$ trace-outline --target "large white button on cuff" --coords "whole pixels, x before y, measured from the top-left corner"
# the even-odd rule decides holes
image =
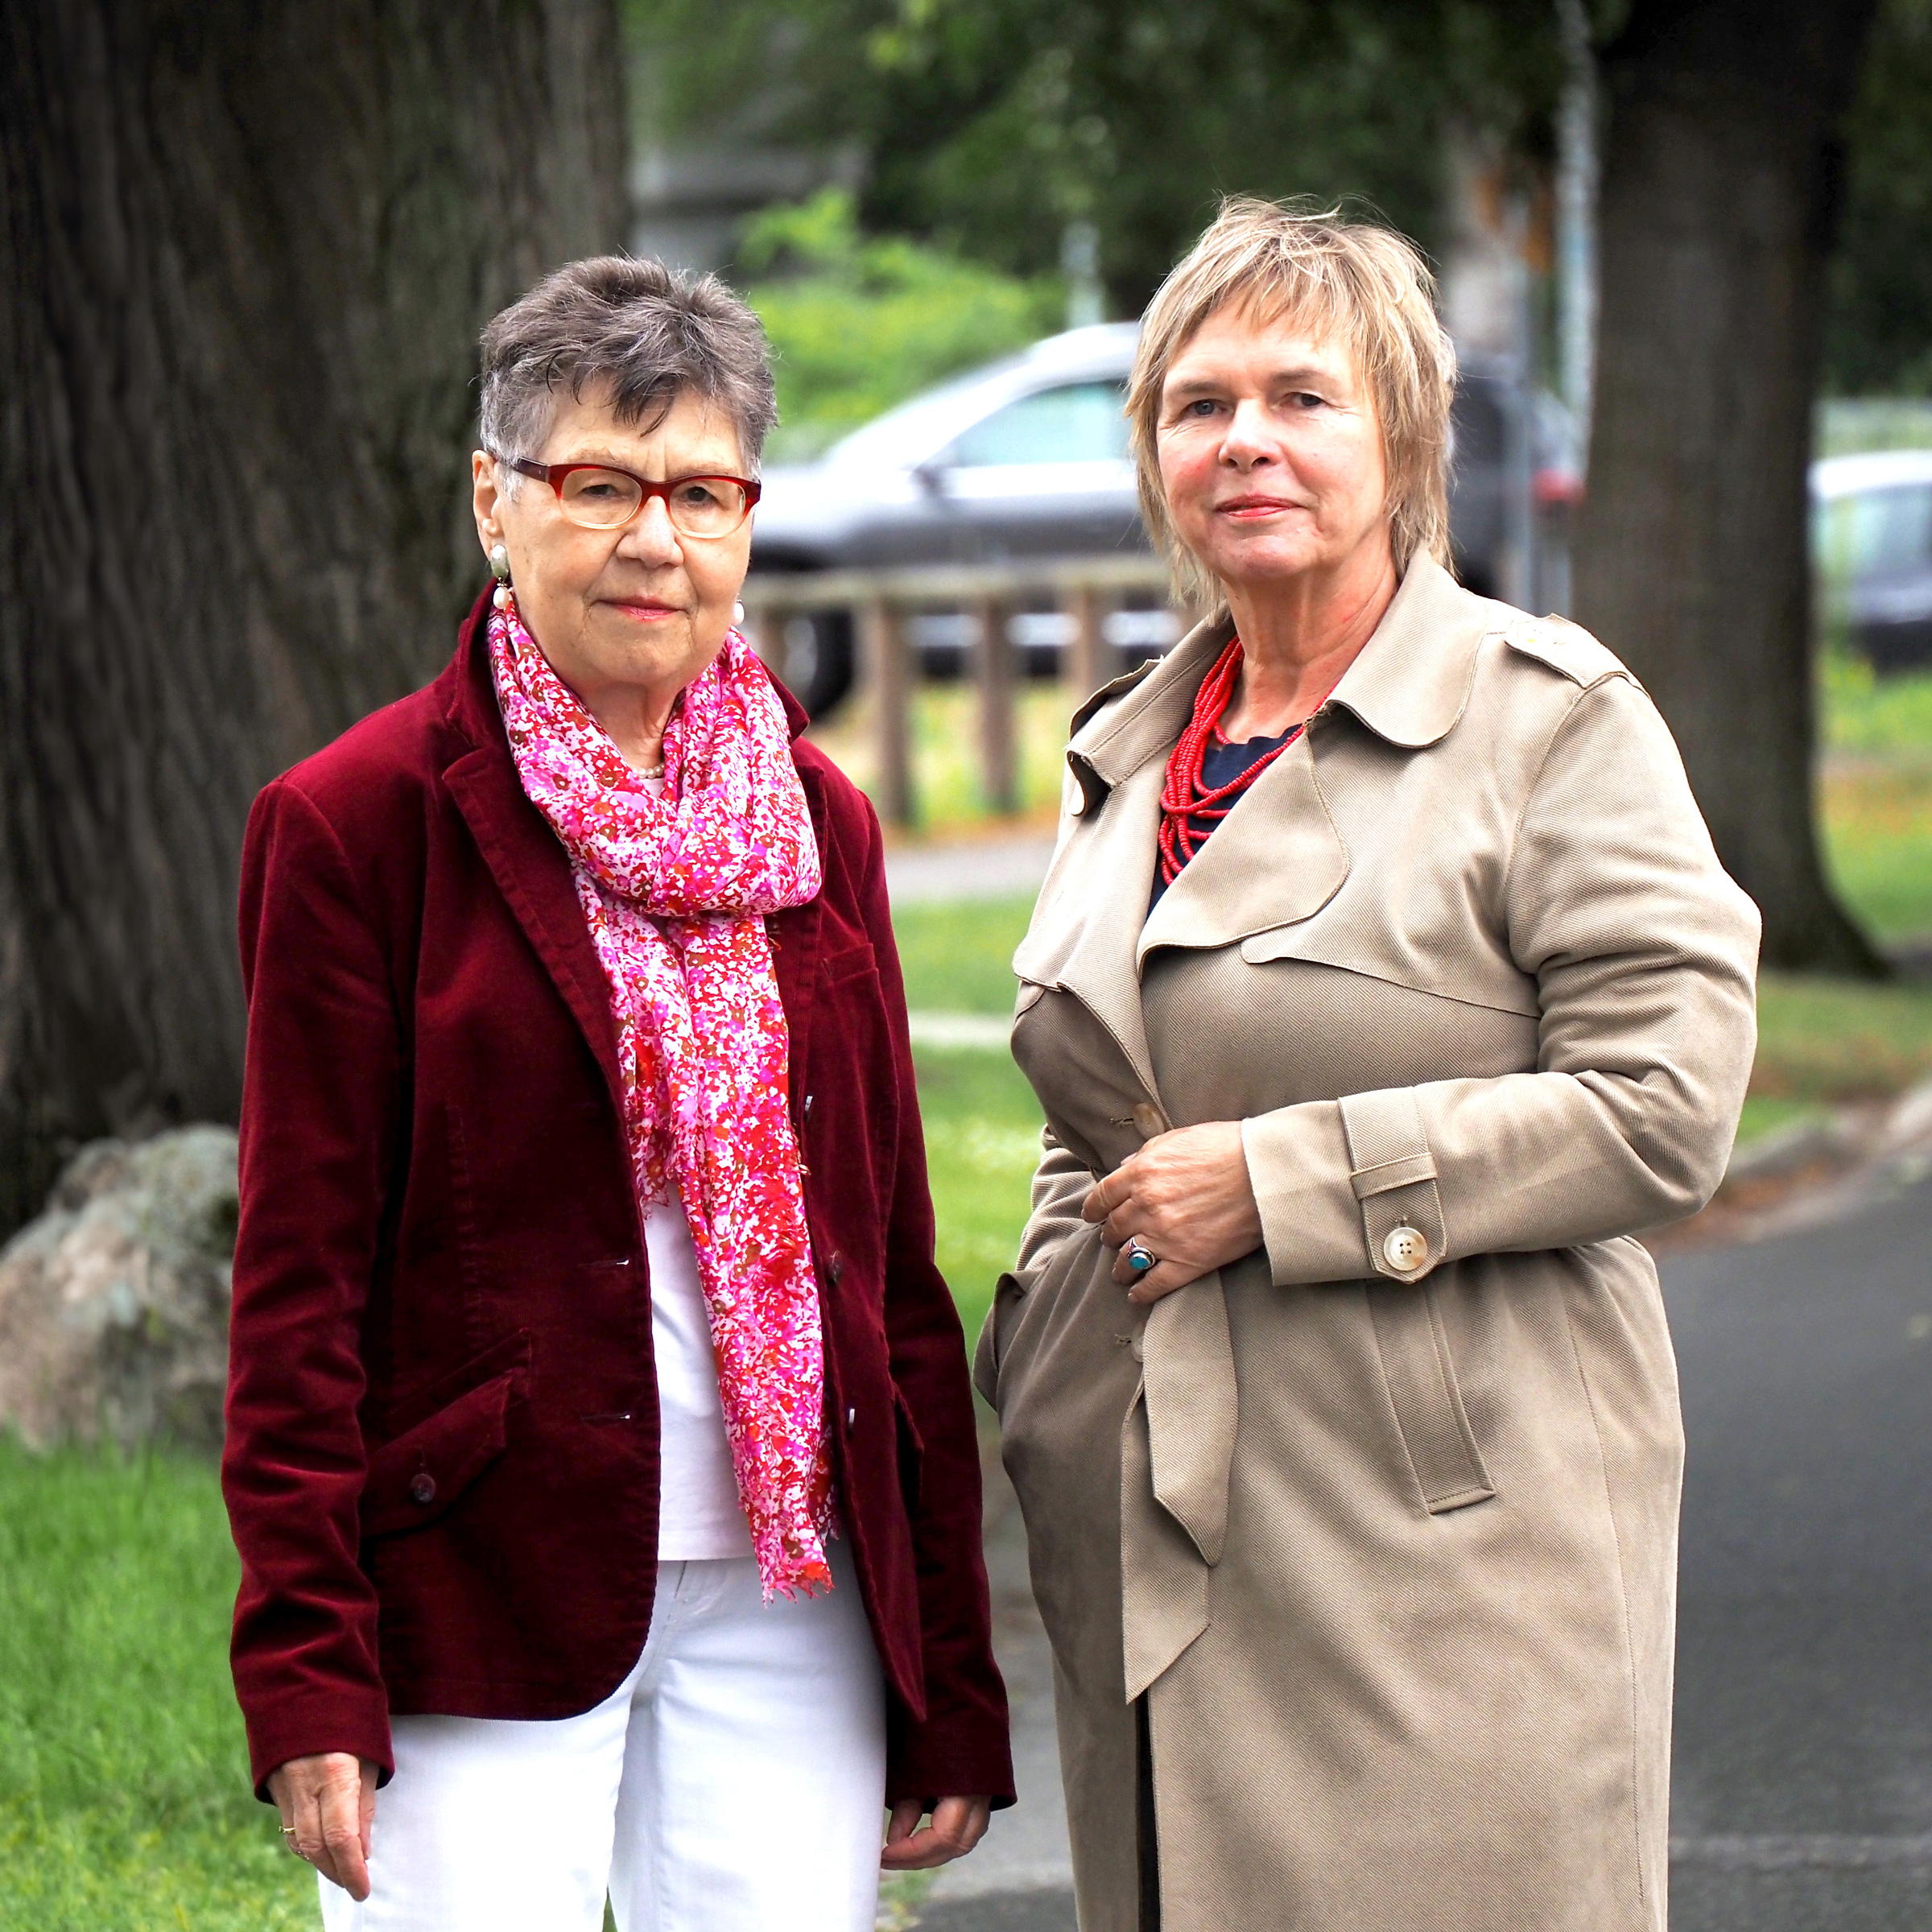
[[[1410,1274],[1421,1267],[1428,1258],[1428,1243],[1424,1235],[1414,1227],[1402,1224],[1389,1232],[1382,1245],[1383,1255],[1389,1265],[1399,1273]]]

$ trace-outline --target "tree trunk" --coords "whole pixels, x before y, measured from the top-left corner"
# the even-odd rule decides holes
[[[615,0],[14,0],[0,28],[0,143],[6,258],[0,299],[4,538],[0,539],[0,1230],[35,1210],[62,1154],[84,1137],[236,1112],[243,1033],[233,919],[239,842],[250,801],[267,778],[435,671],[483,572],[466,509],[477,328],[547,267],[623,240],[624,139]]]
[[[1766,964],[1831,971],[1877,972],[1880,963],[1834,898],[1820,865],[1813,805],[1814,714],[1806,489],[1826,274],[1843,169],[1838,127],[1850,102],[1877,0],[1639,0],[1603,60],[1608,108],[1600,204],[1601,303],[1590,482],[1574,565],[1577,615],[1632,664],[1671,724],[1723,861],[1763,910]]]

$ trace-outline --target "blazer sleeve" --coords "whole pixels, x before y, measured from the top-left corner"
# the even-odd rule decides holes
[[[398,1128],[402,1041],[386,960],[341,842],[313,800],[281,780],[262,792],[250,818],[242,862],[241,945],[249,1022],[240,1137],[241,1216],[236,1254],[222,1482],[242,1571],[232,1638],[232,1664],[258,1792],[270,1772],[294,1757],[337,1750],[391,1768],[387,1701],[378,1666],[376,1593],[358,1563],[359,1512],[366,1463],[357,1410],[365,1391],[361,1330]]]
[[[911,1524],[919,1599],[927,1715],[917,1722],[894,1704],[889,1734],[886,1798],[991,1795],[997,1806],[1012,1804],[1014,1794],[1005,1690],[992,1649],[989,1593],[981,1549],[982,1501],[976,1427],[959,1314],[935,1258],[935,1228],[902,981],[890,915],[882,844],[875,815],[866,807],[868,848],[860,890],[861,910],[877,960],[902,1103],[886,1245],[886,1327],[890,1374],[911,1410],[923,1447],[918,1508]]]
[[[1550,740],[1511,851],[1501,910],[1513,956],[1538,985],[1541,1009],[1538,1071],[1490,1079],[1442,1081],[1281,1108],[1243,1122],[1243,1138],[1274,1280],[1281,1286],[1381,1276],[1417,1281],[1443,1261],[1484,1253],[1558,1248],[1629,1233],[1695,1212],[1715,1191],[1726,1166],[1754,1055],[1757,910],[1721,869],[1666,724],[1641,688],[1620,675],[1582,691]]]

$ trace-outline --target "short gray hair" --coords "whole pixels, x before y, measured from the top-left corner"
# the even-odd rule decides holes
[[[561,392],[579,400],[605,391],[620,423],[654,428],[683,394],[691,393],[720,407],[735,423],[745,467],[754,476],[777,411],[767,339],[753,312],[715,275],[696,276],[653,259],[608,255],[577,260],[552,272],[488,323],[481,335],[481,432],[485,449],[502,456],[535,457],[547,438]]]

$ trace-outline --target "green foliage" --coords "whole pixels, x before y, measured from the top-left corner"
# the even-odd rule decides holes
[[[922,1048],[918,1054],[919,1090],[939,1234],[938,1261],[960,1312],[968,1349],[976,1340],[999,1274],[1012,1265],[1028,1212],[1032,1177],[1040,1159],[1042,1117],[1032,1089],[1005,1053],[980,1051],[935,1051]]]
[[[1562,69],[1549,0],[744,0],[724,13],[694,0],[633,0],[634,38],[650,50],[651,138],[702,142],[718,126],[863,163],[863,226],[945,241],[965,255],[1027,280],[1052,272],[1069,222],[1091,220],[1100,232],[1101,267],[1117,313],[1133,315],[1227,192],[1360,198],[1424,239],[1437,227],[1444,130],[1452,120],[1527,149],[1544,147]]]
[[[1826,342],[1828,386],[1841,394],[1932,394],[1932,0],[1886,0],[1868,48],[1862,88],[1846,131],[1848,162],[1846,199],[1832,279]]]
[[[1063,296],[1054,279],[1020,279],[903,237],[861,238],[851,195],[832,187],[799,205],[771,209],[751,221],[740,242],[739,266],[752,279],[745,291],[773,343],[782,427],[772,448],[778,460],[809,455],[837,436],[947,375],[1020,348],[1059,325]]]
[[[909,1009],[1004,1016],[1013,1009],[1015,987],[1011,959],[1026,929],[1033,906],[1030,894],[994,900],[914,903],[895,910],[894,923],[905,982]]]

